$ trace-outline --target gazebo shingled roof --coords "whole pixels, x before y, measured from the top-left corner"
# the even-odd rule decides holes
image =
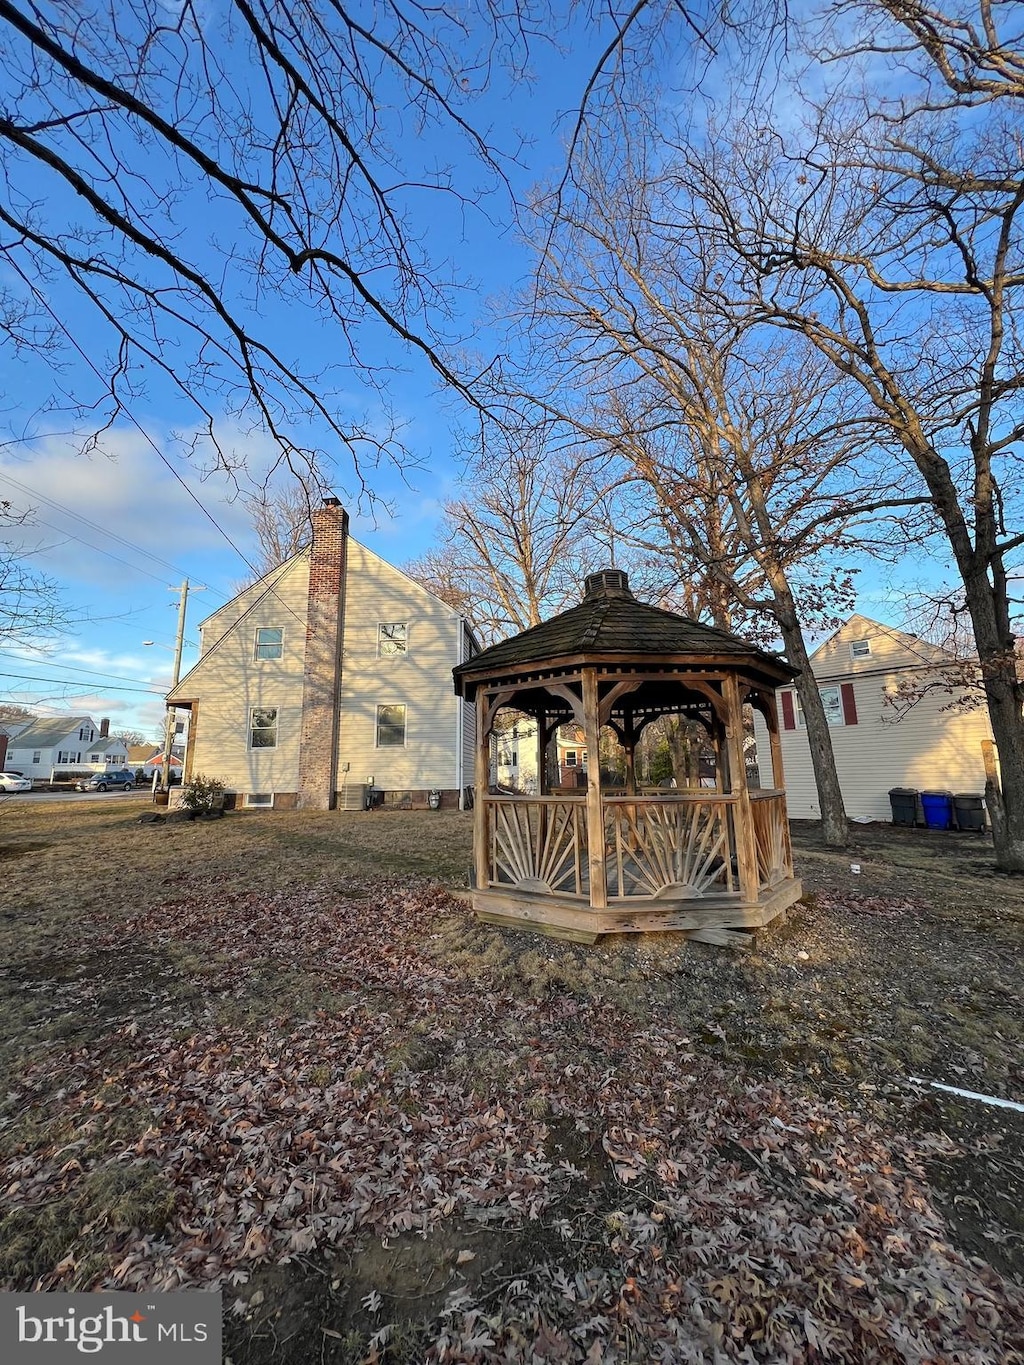
[[[774,681],[789,681],[799,672],[782,659],[724,631],[678,614],[636,600],[628,586],[628,579],[621,570],[605,570],[587,577],[584,600],[577,606],[489,648],[453,669],[457,687],[469,701],[474,696],[478,674],[489,678],[506,671],[514,672],[531,663],[581,662],[590,657],[622,656],[636,659],[690,656],[701,659],[736,658],[761,667]]]

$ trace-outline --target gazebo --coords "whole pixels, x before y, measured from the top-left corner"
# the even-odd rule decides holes
[[[636,600],[621,570],[605,570],[587,577],[582,604],[478,654],[454,669],[455,691],[476,706],[473,908],[484,920],[589,942],[605,934],[659,931],[714,931],[765,926],[801,896],[801,885],[793,875],[775,693],[798,672],[781,659],[725,632]],[[660,716],[677,716],[702,723],[715,757],[715,787],[639,788],[636,775],[636,745],[645,727]],[[499,713],[506,708],[527,714],[537,725],[539,791],[527,795],[503,793],[489,787],[491,739]],[[558,726],[573,722],[582,729],[589,757],[585,788],[561,788],[543,759]],[[761,788],[748,781],[743,744],[743,707],[748,703],[764,716],[770,738],[771,786]],[[599,758],[603,727],[611,727],[623,750],[624,780],[603,786]]]

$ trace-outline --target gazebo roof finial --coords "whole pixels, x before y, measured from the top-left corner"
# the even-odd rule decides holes
[[[608,568],[587,575],[584,586],[584,600],[599,597],[620,597],[632,599],[633,595],[629,587],[628,576],[624,570],[613,568]]]

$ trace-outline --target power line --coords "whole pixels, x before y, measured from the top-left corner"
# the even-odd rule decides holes
[[[121,675],[116,675],[93,670],[75,665],[65,665],[46,660],[47,665],[52,668],[68,671],[99,678],[107,678],[123,682],[130,682],[147,683],[151,680],[135,679]],[[0,657],[11,659],[21,660],[23,656],[5,651],[0,651]],[[43,681],[53,681],[46,679],[39,679]]]
[[[109,531],[74,509],[70,508],[48,495],[16,479],[5,471],[0,471],[0,479],[32,497],[40,499],[48,505],[105,536],[111,535]],[[117,538],[119,544],[124,545],[165,568],[170,569],[175,575],[184,574],[183,570],[131,541],[119,534]],[[90,543],[70,532],[63,532],[62,528],[54,527],[49,523],[40,523],[80,541],[84,544]],[[213,589],[209,589],[225,600],[229,600],[225,595]]]
[[[263,577],[174,468],[122,398],[116,397],[118,406],[187,494],[255,577],[257,581]],[[61,318],[55,313],[49,302],[12,258],[8,258],[11,266],[40,305],[50,316],[88,367],[102,383],[106,382],[100,371]],[[306,625],[296,612],[277,592],[272,584],[267,589],[296,620],[301,625]]]
[[[250,571],[255,574],[256,570],[225,530],[173,467],[160,448],[138,420],[122,398],[116,397],[117,404],[174,478],[218,532],[231,547]],[[61,318],[56,314],[48,301],[12,258],[9,263],[38,302],[60,329],[88,367],[102,383],[106,383],[103,375]]]
[[[19,680],[53,684],[85,693],[112,690],[143,694],[159,697],[165,695],[158,690],[154,691],[149,687],[127,687],[108,684],[101,689],[96,687],[90,688],[75,684],[71,679],[59,679],[17,674],[0,671],[0,677],[11,678]]]

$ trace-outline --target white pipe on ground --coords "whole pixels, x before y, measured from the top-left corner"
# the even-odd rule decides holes
[[[916,1077],[911,1076],[907,1079],[914,1084],[930,1086],[944,1092],[963,1098],[973,1099],[993,1106],[1005,1108],[1024,1113],[1024,1104],[963,1089]]]

